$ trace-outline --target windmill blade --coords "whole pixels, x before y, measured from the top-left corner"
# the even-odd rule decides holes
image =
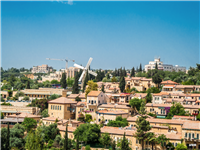
[[[85,68],[88,69],[93,59],[93,58],[90,57],[90,58]]]
[[[97,73],[94,72],[90,70],[88,70],[88,73],[93,75],[96,76],[97,76]]]
[[[77,67],[81,69],[86,69],[84,67],[77,64],[74,64],[75,67]]]
[[[81,75],[79,79],[79,82],[81,82],[83,77],[85,73],[85,70],[84,70]]]

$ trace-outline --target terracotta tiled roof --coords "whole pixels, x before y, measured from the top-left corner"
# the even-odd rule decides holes
[[[45,117],[47,118],[43,118],[42,120],[55,121],[57,118],[58,121],[62,120],[60,118],[50,117]]]
[[[117,127],[113,127],[103,126],[105,127],[101,128],[101,133],[107,133],[112,134],[123,135],[125,132],[126,136],[133,136],[133,135],[135,132],[135,130],[130,130],[126,129],[126,130],[122,128]]]
[[[21,112],[23,113],[21,113],[18,115],[15,114],[7,116],[9,118],[14,118],[18,117],[19,118],[26,118],[24,117],[32,118],[41,118],[41,115],[34,115],[27,113]]]
[[[112,109],[117,108],[115,109],[119,108],[117,109],[121,108],[126,109],[132,108],[125,105],[117,105],[107,104],[103,104],[98,107],[99,108],[114,108]]]
[[[171,95],[169,93],[165,92],[162,92],[158,93],[154,93],[153,96],[158,96],[167,95]]]
[[[165,81],[162,81],[161,84],[173,84],[171,85],[175,84],[173,85],[178,85],[179,83],[169,80]]]
[[[184,95],[187,97],[200,97],[200,94],[188,94]]]
[[[129,93],[121,93],[120,96],[128,96],[132,94]]]
[[[193,90],[194,86],[195,85],[176,85],[176,88],[192,88]]]
[[[144,106],[147,107],[170,107],[173,105],[171,104],[156,104],[148,103]],[[200,109],[200,105],[183,105],[184,108],[195,109]]]
[[[99,94],[103,91],[92,91],[86,96],[90,96],[95,97],[99,96]]]
[[[79,98],[84,99],[86,99],[85,94],[86,93],[83,93],[79,95]]]
[[[100,110],[96,112],[98,113],[96,114],[111,114],[116,115],[125,114],[129,114],[127,112],[121,111],[116,111],[104,110]]]
[[[66,131],[66,126],[58,125],[57,128],[61,131]],[[74,132],[76,129],[76,127],[69,127],[68,125],[68,132]]]
[[[186,129],[196,129],[200,130],[200,121],[191,121],[183,120],[184,122],[183,127],[181,128]]]
[[[80,106],[78,107],[82,106],[86,106],[87,104],[87,102],[78,102],[76,106]]]
[[[71,94],[66,98],[75,98],[80,95],[78,94]]]
[[[171,96],[182,96],[182,97],[186,95],[187,94],[181,93],[171,93]]]
[[[174,88],[176,86],[174,85],[165,85],[162,87],[167,87],[167,88],[171,87]]]
[[[58,98],[54,100],[48,101],[48,103],[62,104],[75,104],[78,102],[74,101],[73,101],[65,97],[61,97],[59,98]]]
[[[134,97],[140,98],[138,97],[145,98],[147,95],[147,93],[135,93]]]
[[[193,116],[181,116],[175,115],[174,114],[173,119],[180,119],[178,118],[183,119],[193,119],[195,117]]]
[[[168,132],[169,133],[165,133],[167,139],[168,138],[171,140],[181,140],[182,138],[182,134],[181,133],[177,133],[176,135],[176,133]]]
[[[152,81],[152,78],[142,78],[141,81]]]

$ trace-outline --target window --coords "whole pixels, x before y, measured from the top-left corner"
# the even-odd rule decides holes
[[[92,99],[91,104],[93,104],[93,100]]]
[[[148,142],[146,140],[146,145],[148,145]]]
[[[187,138],[187,133],[185,133],[185,137]]]
[[[61,107],[60,105],[60,109],[61,111]]]
[[[175,148],[177,145],[177,143],[175,143]]]
[[[191,139],[191,133],[189,133],[189,139]]]
[[[52,104],[51,106],[51,111],[52,109]]]
[[[90,99],[89,102],[90,104]]]
[[[100,101],[97,102],[100,103]]]
[[[192,135],[192,138],[194,138],[194,132]]]
[[[171,144],[174,146],[174,143]]]
[[[136,138],[136,144],[138,144],[138,140]]]
[[[67,107],[67,110],[70,111],[70,107]]]
[[[197,139],[199,139],[199,134],[197,134]]]

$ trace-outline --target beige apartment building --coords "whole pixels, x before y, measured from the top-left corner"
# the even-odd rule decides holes
[[[66,91],[65,89],[61,89],[47,88],[40,88],[38,89],[29,89],[21,90],[21,92],[23,92],[25,96],[29,96],[30,100],[37,99],[35,98],[40,99],[47,98],[54,94],[56,94],[62,96],[63,94],[63,92],[65,92],[65,94],[67,94],[65,91]],[[66,95],[65,95],[66,98],[67,95]]]
[[[30,71],[34,74],[35,73],[48,73],[53,71],[53,68],[45,64],[44,64],[40,66],[33,66],[32,71]]]
[[[77,102],[75,101],[73,101],[65,97],[62,97],[58,98],[54,100],[48,101],[48,111],[49,117],[52,117],[60,119],[68,119],[66,120],[70,119],[68,118],[75,119],[75,110]]]
[[[133,89],[131,88],[135,88],[139,91],[145,91],[152,87],[156,87],[156,85],[157,84],[153,83],[152,78],[138,77],[127,77],[126,79],[125,77],[126,87],[126,88]]]
[[[32,107],[20,106],[13,106],[1,105],[1,111],[5,117],[6,116],[16,114],[20,112],[23,113],[28,113],[33,115],[37,115],[40,111],[40,108],[36,107]]]

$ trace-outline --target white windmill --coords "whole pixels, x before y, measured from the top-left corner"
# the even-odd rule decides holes
[[[79,79],[79,81],[80,83],[88,70],[88,73],[92,75],[97,76],[97,73],[93,72],[94,71],[89,70],[89,67],[93,59],[93,58],[90,57],[90,58],[86,66],[86,67],[81,66],[77,64],[74,64],[74,66],[79,68],[83,70],[83,71]]]

